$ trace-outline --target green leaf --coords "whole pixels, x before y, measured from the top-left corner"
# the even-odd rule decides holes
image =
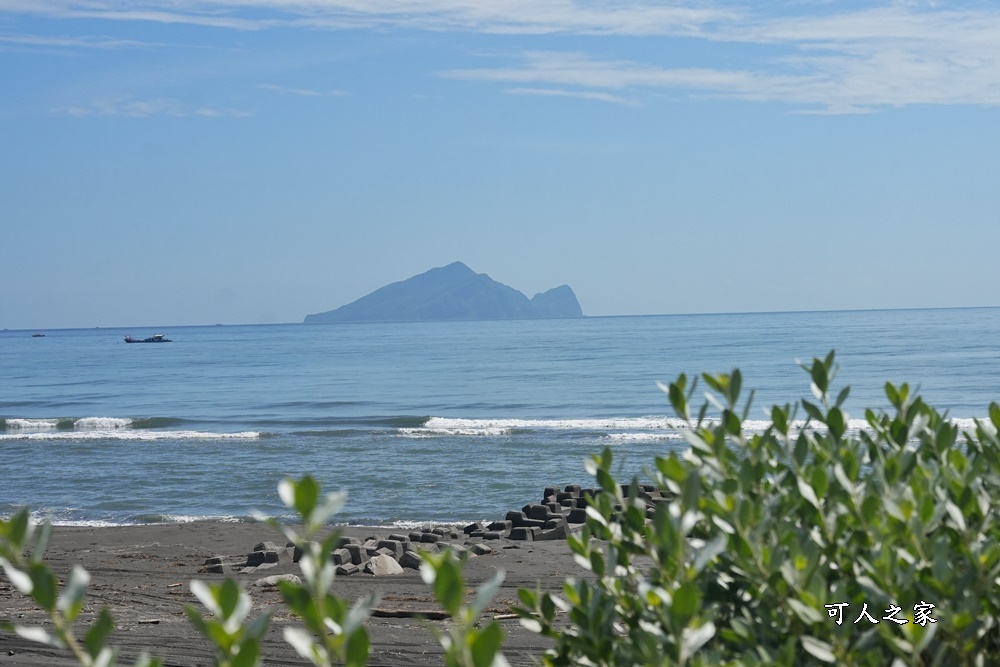
[[[434,591],[438,600],[450,614],[456,615],[464,600],[464,582],[453,560],[450,557],[442,560],[436,570],[436,577],[434,581]]]
[[[788,413],[787,409],[776,405],[772,407],[771,418],[776,430],[784,435],[788,435]]]
[[[837,398],[835,402],[835,407],[840,408],[846,401],[850,393],[850,387],[846,385],[839,393]]]
[[[682,483],[686,476],[686,471],[683,465],[678,459],[675,453],[671,452],[668,456],[656,458],[656,465],[658,470],[668,479],[678,483]]]
[[[90,579],[89,573],[81,567],[75,565],[71,570],[68,580],[58,600],[57,607],[70,622],[74,620],[82,607],[84,595]]]
[[[233,578],[226,578],[221,584],[221,586],[213,586],[213,592],[215,597],[218,601],[221,612],[222,619],[228,619],[233,616],[239,606],[241,593],[239,586]]]
[[[54,612],[57,599],[57,581],[55,575],[42,563],[32,563],[29,567],[28,573],[31,578],[33,585],[31,593],[32,598],[45,610],[49,612]]]
[[[84,645],[88,654],[94,659],[106,645],[108,637],[115,627],[112,615],[107,608],[102,608],[99,613],[96,621],[84,635]]]
[[[367,631],[363,628],[359,628],[347,638],[345,649],[345,663],[346,667],[363,667],[367,665],[370,653],[370,642]]]
[[[491,666],[503,640],[503,634],[501,629],[497,623],[491,622],[473,638],[471,649],[473,660],[475,667],[489,667]]]
[[[598,576],[605,576],[605,560],[602,554],[597,551],[592,551],[590,557],[591,571]]]
[[[2,524],[8,540],[11,542],[12,550],[18,552],[22,550],[26,544],[32,533],[29,510],[27,508],[23,508],[12,516],[10,519]]]
[[[812,487],[801,477],[797,477],[797,486],[800,493],[808,502],[819,510],[820,504],[816,494]]]
[[[898,409],[901,404],[897,390],[891,382],[886,382],[885,387],[885,391],[886,395],[889,400],[891,405]]]
[[[811,486],[818,498],[825,498],[827,495],[829,484],[828,476],[824,468],[818,466],[813,469],[811,480]]]
[[[824,618],[815,607],[806,604],[794,598],[790,598],[786,601],[798,617],[806,624],[810,624],[823,622]]]
[[[239,651],[233,659],[231,663],[231,667],[255,667],[259,664],[260,656],[260,647],[257,641],[253,640],[249,640],[241,644]]]
[[[30,595],[34,588],[34,584],[30,575],[18,569],[12,564],[4,558],[0,557],[0,566],[13,585],[17,588],[19,592],[26,595]]]
[[[835,440],[840,440],[844,435],[847,429],[847,425],[844,413],[837,407],[832,407],[827,415],[827,424],[831,434]]]
[[[829,388],[829,379],[827,369],[823,362],[818,359],[814,359],[811,371],[811,377],[813,382],[822,394],[826,394]]]
[[[697,587],[691,582],[686,582],[672,592],[671,615],[677,624],[682,626],[687,624],[688,620],[692,617],[697,610],[700,603],[701,596]]]
[[[803,399],[801,403],[806,412],[811,419],[823,423],[826,421],[821,410],[815,405]]]
[[[723,411],[722,418],[726,431],[730,434],[736,436],[740,435],[741,431],[741,422],[739,416],[733,412],[727,409],[728,410]]]
[[[826,642],[811,636],[804,635],[800,639],[804,650],[820,661],[832,663],[836,662],[836,657],[833,651],[833,646]]]
[[[320,488],[318,484],[312,476],[306,475],[296,483],[294,491],[294,507],[305,520],[309,520],[318,501],[320,493]]]

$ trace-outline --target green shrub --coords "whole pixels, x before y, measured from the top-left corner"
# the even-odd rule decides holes
[[[567,581],[562,596],[522,590],[524,625],[557,641],[544,660],[547,665],[796,665],[814,663],[853,665],[983,665],[1000,663],[1000,636],[996,626],[1000,608],[1000,528],[992,508],[1000,502],[1000,405],[989,406],[990,421],[965,434],[903,386],[885,385],[893,414],[866,413],[867,427],[851,434],[843,408],[847,389],[831,399],[834,353],[807,366],[816,401],[800,400],[805,423],[794,423],[796,412],[790,405],[773,407],[770,425],[761,433],[748,434],[742,429],[753,396],[741,403],[741,373],[702,376],[712,391],[695,419],[689,405],[695,388],[683,375],[666,389],[676,414],[687,421],[688,452],[657,457],[650,477],[670,501],[657,504],[650,522],[636,480],[624,492],[611,474],[612,454],[607,450],[587,463],[601,490],[589,510],[585,532],[568,540],[579,564],[596,576],[592,581]],[[718,419],[704,419],[711,406],[718,410]]]

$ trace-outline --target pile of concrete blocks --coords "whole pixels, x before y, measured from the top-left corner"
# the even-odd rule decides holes
[[[474,531],[471,535],[491,539],[530,540],[534,541],[565,539],[568,535],[582,530],[586,520],[586,509],[599,490],[573,485],[566,485],[561,492],[557,486],[544,488],[542,502],[525,505],[520,511],[510,511],[506,513],[504,520],[491,523],[482,532]],[[651,520],[657,504],[669,502],[654,485],[638,485],[638,497],[645,503],[647,520]],[[627,497],[630,492],[630,485],[621,485],[622,495]],[[621,505],[615,505],[615,511],[622,511]]]
[[[465,526],[459,531],[455,526],[437,526],[409,532],[393,532],[384,537],[375,533],[365,538],[342,537],[330,555],[339,575],[365,573],[381,576],[419,569],[422,562],[419,552],[450,549],[457,554],[468,552],[469,557],[496,553],[489,542],[501,540],[522,541],[563,540],[582,529],[586,520],[587,507],[599,490],[568,484],[561,490],[557,487],[544,488],[541,502],[527,504],[519,510],[507,512],[503,519],[486,524],[478,521]],[[288,563],[298,563],[302,551],[290,543],[280,548],[273,542],[261,542],[242,560],[228,561],[220,556],[208,558],[202,571],[217,573],[250,573]],[[639,485],[637,496],[645,502],[647,520],[651,519],[657,504],[670,502],[654,485]],[[622,485],[622,495],[627,496],[630,490],[628,485]]]
[[[418,570],[422,562],[419,551],[437,552],[448,548],[457,554],[467,553],[471,557],[494,554],[494,548],[480,543],[458,543],[463,537],[451,527],[434,527],[407,534],[391,533],[386,537],[372,535],[364,539],[342,536],[330,555],[338,575],[350,575],[362,572],[378,576],[403,573],[405,569]],[[253,551],[247,554],[245,560],[227,560],[222,556],[214,556],[207,559],[203,571],[211,573],[228,574],[236,573],[248,574],[287,563],[298,563],[302,555],[301,550],[290,543],[281,548],[271,542],[263,542],[256,545]]]

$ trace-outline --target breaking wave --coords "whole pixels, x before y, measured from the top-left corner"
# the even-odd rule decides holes
[[[681,419],[662,416],[589,418],[579,419],[482,419],[430,417],[420,426],[409,426],[396,428],[396,436],[416,439],[442,437],[500,437],[549,432],[572,432],[620,441],[636,442],[681,439],[687,424]],[[747,419],[743,423],[743,430],[748,434],[761,433],[771,425],[771,421]],[[848,433],[855,435],[859,432],[871,428],[865,419],[850,419],[847,425]],[[964,430],[976,429],[976,420],[970,418],[950,419],[953,424]],[[790,427],[793,435],[806,426],[805,420],[791,422]],[[815,432],[825,431],[824,425],[813,422],[808,427]],[[710,427],[719,424],[718,419],[706,419],[705,423]]]

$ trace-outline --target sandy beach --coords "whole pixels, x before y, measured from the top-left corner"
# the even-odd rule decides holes
[[[226,575],[205,573],[206,558],[222,555],[227,561],[240,561],[261,541],[281,542],[281,537],[265,524],[199,522],[113,527],[54,527],[46,560],[61,578],[76,564],[88,569],[92,577],[80,623],[89,624],[102,606],[110,607],[117,625],[110,642],[120,649],[119,664],[129,665],[143,649],[162,657],[165,665],[192,667],[213,664],[210,644],[197,633],[184,614],[185,604],[200,606],[188,587],[189,580],[221,581]],[[566,576],[581,574],[564,541],[522,542],[504,539],[489,541],[496,553],[471,558],[465,570],[470,589],[491,578],[498,569],[506,571],[506,579],[487,612],[490,617],[508,614],[520,587],[559,589]],[[372,645],[369,665],[441,665],[443,653],[428,626],[442,626],[447,621],[427,621],[415,618],[373,617],[367,623]],[[337,577],[334,588],[337,595],[352,601],[375,590],[382,596],[378,608],[391,611],[440,610],[418,571],[408,569],[402,574],[378,577],[363,573]],[[255,611],[273,608],[276,612],[263,647],[264,665],[307,665],[282,639],[282,628],[292,622],[277,590],[256,588],[252,582],[269,575],[300,572],[297,563],[282,563],[268,570],[234,575],[252,596]],[[0,665],[74,665],[68,653],[29,642],[11,633],[0,633]],[[548,641],[524,630],[516,619],[501,619],[505,635],[504,652],[511,665],[536,665]],[[24,625],[47,624],[42,613],[0,576],[0,619]],[[342,529],[343,535],[364,538],[374,535],[386,537],[393,529],[351,527]],[[78,624],[78,636],[85,630]]]

